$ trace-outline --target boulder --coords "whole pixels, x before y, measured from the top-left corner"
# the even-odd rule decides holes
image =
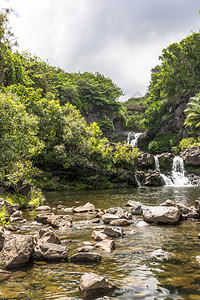
[[[111,214],[107,213],[103,215],[102,214],[102,219],[105,224],[109,224],[110,222],[114,220],[119,219],[119,216],[115,214]]]
[[[9,219],[11,223],[19,222],[20,223],[25,223],[26,221],[27,220],[22,217],[22,212],[18,210],[14,211],[16,212],[13,212]]]
[[[161,170],[163,169],[166,170],[170,170],[170,172],[172,168],[174,155],[171,153],[166,152],[164,153],[158,154],[156,155],[158,159]]]
[[[6,237],[5,233],[3,229],[0,229],[0,251],[1,251],[4,245],[4,242]]]
[[[150,254],[150,258],[153,258],[159,261],[167,260],[172,259],[176,256],[172,253],[163,251],[162,249],[159,249],[154,251]]]
[[[143,207],[143,220],[147,222],[148,223],[156,223],[171,224],[175,224],[179,223],[180,219],[180,215],[181,216],[178,208],[169,206],[145,206],[147,207]]]
[[[97,248],[101,250],[109,253],[112,252],[113,249],[115,249],[115,241],[108,239],[106,240],[104,240],[99,242],[94,246]]]
[[[180,153],[182,154],[180,154],[184,161],[184,163],[187,167],[187,165],[196,166],[200,166],[200,148],[199,146],[196,146],[188,148],[182,152]]]
[[[35,238],[37,244],[44,243],[50,243],[57,244],[61,244],[61,241],[60,240],[51,227],[47,228],[44,228],[40,229],[39,233],[38,234]]]
[[[122,218],[127,219],[131,219],[132,217],[129,213],[120,207],[112,207],[104,211],[105,214],[117,215],[120,219]]]
[[[91,237],[92,235],[92,238],[96,241],[101,241],[107,238],[107,235],[99,231],[93,231]]]
[[[6,237],[5,241],[4,242],[4,246],[1,252],[0,253],[0,263],[3,268],[9,269],[23,266],[24,264],[28,263],[33,251],[33,237],[29,235],[17,235],[10,237]]]
[[[88,203],[85,204],[85,205],[73,208],[73,212],[78,213],[88,212],[91,211],[95,211],[95,206],[92,204],[88,202]]]
[[[146,174],[145,185],[146,186],[161,186],[165,185],[163,178],[160,174],[161,173],[157,170],[148,170],[150,171]]]
[[[154,156],[151,154],[140,151],[140,158],[139,156],[137,164],[141,167],[146,167],[144,168],[150,167],[148,168],[153,168],[154,164]]]
[[[96,263],[100,261],[101,260],[101,256],[97,253],[91,252],[79,252],[77,253],[76,253],[70,257],[70,262],[77,263],[81,262],[84,263]]]
[[[0,210],[4,207],[6,211],[8,214],[8,215],[12,215],[15,211],[19,209],[19,205],[17,204],[12,205],[11,203],[6,200],[2,198],[0,198]]]
[[[140,202],[129,200],[126,205],[126,206],[131,207],[131,210],[130,211],[132,215],[142,215],[142,204]]]
[[[160,206],[170,206],[177,207],[176,203],[172,200],[168,199],[166,201],[160,204]]]
[[[51,261],[68,261],[68,257],[69,249],[66,247],[61,245],[50,243],[39,243],[35,246],[34,250],[34,254],[33,255],[35,259]]]
[[[114,227],[106,226],[103,231],[103,233],[110,237],[117,237],[115,238],[119,237],[122,237],[123,235],[123,230],[119,227]]]
[[[99,218],[95,218],[91,220],[91,223],[98,224],[96,223],[100,223],[100,219]]]
[[[119,220],[114,220],[109,223],[111,226],[117,226],[121,227],[130,226],[131,222],[132,223],[130,220],[124,219],[117,219]]]
[[[136,225],[137,228],[142,228],[150,225],[146,222],[141,220],[142,221],[139,221]]]
[[[72,225],[72,220],[70,216],[66,215],[55,215],[52,213],[48,213],[44,214],[38,214],[35,216],[35,220],[43,224],[48,224],[52,226],[54,228],[60,228],[71,227]]]
[[[43,211],[51,211],[51,207],[50,207],[46,205],[42,205],[44,206],[40,206],[36,208],[37,213],[38,212]]]
[[[87,298],[93,297],[99,295],[111,295],[114,290],[116,289],[116,285],[109,281],[103,277],[94,273],[84,273],[81,278],[79,288],[83,295],[84,299],[89,299]]]
[[[93,250],[94,247],[92,246],[88,246],[90,245],[86,246],[80,247],[76,249],[76,252],[88,252],[92,250]]]

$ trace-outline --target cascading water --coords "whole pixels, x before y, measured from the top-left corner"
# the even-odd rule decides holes
[[[162,174],[160,170],[159,161],[157,156],[154,156],[155,166],[156,169],[160,172],[160,176],[163,178],[165,185],[170,186],[191,186],[191,185],[188,178],[186,177],[186,173],[184,167],[184,162],[182,158],[177,156],[175,158],[174,156],[172,170],[171,179],[166,176],[167,175]]]
[[[132,148],[136,148],[138,143],[138,140],[142,133],[130,133],[132,132],[128,133],[127,139],[127,143],[130,144],[131,144]]]

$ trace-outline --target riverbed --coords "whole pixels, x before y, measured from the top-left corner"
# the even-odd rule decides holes
[[[133,224],[123,230],[126,235],[122,238],[116,239],[116,249],[111,253],[96,251],[102,255],[102,261],[96,265],[84,265],[68,263],[50,263],[39,261],[17,270],[11,272],[8,279],[0,282],[0,299],[57,299],[61,300],[68,299],[82,299],[78,286],[82,273],[90,271],[106,277],[118,286],[111,299],[200,299],[200,265],[196,260],[196,256],[200,254],[200,241],[197,236],[200,231],[200,221],[188,220],[182,222],[178,225],[152,225],[142,228],[138,228]],[[73,192],[50,192],[45,194],[47,200],[46,204],[55,209],[60,203],[68,207],[83,205],[88,202],[93,203],[96,208],[103,209],[119,206],[123,208],[128,200],[140,201],[143,205],[158,205],[168,199],[190,206],[200,195],[200,187],[169,187],[165,186],[157,188],[140,188],[116,190]],[[90,220],[96,216],[95,214],[71,214],[73,221],[73,226],[65,231],[54,230],[61,239],[63,245],[69,246],[71,256],[77,248],[88,242],[95,244],[91,237],[92,230],[101,230],[102,224],[91,224]],[[28,220],[26,224],[22,225],[22,234],[36,234],[42,226],[34,221],[35,211],[24,211],[23,216]],[[150,252],[160,248],[175,254],[175,260],[163,262],[154,261],[149,259]],[[134,217],[135,223],[143,217]],[[54,213],[61,213],[54,209]]]

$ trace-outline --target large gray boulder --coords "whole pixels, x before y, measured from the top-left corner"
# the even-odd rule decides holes
[[[171,224],[175,224],[179,223],[181,214],[178,208],[170,206],[145,206],[147,207],[143,207],[143,220],[148,223],[156,223]]]
[[[111,295],[114,290],[116,289],[116,285],[109,281],[103,277],[94,273],[84,273],[81,278],[79,288],[83,295],[84,299],[87,299],[91,297],[103,295]]]
[[[23,266],[24,264],[28,263],[33,251],[33,245],[34,247],[33,240],[33,236],[27,235],[17,235],[10,237],[6,237],[2,251],[0,253],[0,265],[4,268],[9,269]]]
[[[38,243],[34,249],[34,253],[33,255],[35,259],[51,261],[68,261],[68,257],[69,249],[66,247],[61,245],[50,243]]]

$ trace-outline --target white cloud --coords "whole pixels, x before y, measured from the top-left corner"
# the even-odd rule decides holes
[[[199,6],[199,0],[120,0],[8,0],[1,0],[0,7],[8,7],[15,11],[10,14],[10,21],[15,35],[18,39],[20,46],[19,50],[28,50],[45,60],[49,60],[52,65],[58,66],[69,72],[86,71],[99,72],[111,78],[126,93],[126,97],[130,97],[137,92],[144,94],[150,81],[150,71],[158,62],[158,57],[161,53],[163,48],[174,42],[178,41],[190,34],[190,30],[197,31],[199,22],[198,12]]]

